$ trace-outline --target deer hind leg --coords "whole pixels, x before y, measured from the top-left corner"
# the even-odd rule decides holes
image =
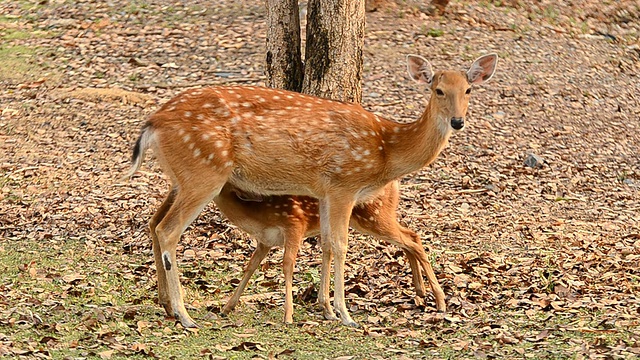
[[[162,259],[162,253],[156,232],[156,227],[163,219],[175,200],[176,189],[172,188],[160,207],[152,217],[149,223],[149,228],[152,239],[152,247],[154,255],[157,275],[158,289],[158,301],[161,306],[163,306],[168,315],[173,316],[173,311],[171,307],[170,301],[167,289],[167,279],[165,270]]]
[[[248,263],[241,281],[232,296],[227,303],[223,308],[221,312],[224,314],[229,314],[234,308],[237,304],[241,296],[253,274],[260,264],[270,251],[271,247],[264,244],[258,240],[257,246]]]
[[[182,233],[186,228],[198,215],[201,211],[212,198],[217,195],[222,187],[222,183],[211,192],[211,181],[208,187],[195,185],[188,188],[179,188],[175,193],[175,199],[163,218],[156,226],[155,230],[161,254],[161,261],[167,278],[167,289],[171,311],[184,327],[189,328],[198,327],[188,314],[185,308],[183,298],[183,290],[180,283],[177,263],[176,248]]]
[[[284,318],[284,322],[288,324],[293,324],[293,295],[292,293],[293,273],[296,260],[299,249],[303,240],[304,230],[299,226],[292,226],[284,230],[284,249],[283,270],[285,278],[285,295]]]
[[[320,200],[320,213],[321,235],[323,238],[323,242],[329,241],[335,258],[334,265],[334,305],[335,309],[339,314],[343,324],[349,326],[356,327],[360,326],[350,317],[345,301],[344,271],[348,246],[348,234],[349,222],[354,203],[348,196],[338,193],[337,196],[326,198]],[[326,276],[324,270],[322,275]]]

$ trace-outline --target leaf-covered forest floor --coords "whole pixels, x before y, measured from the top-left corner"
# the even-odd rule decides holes
[[[422,236],[447,297],[448,315],[436,322],[431,293],[424,302],[415,301],[408,264],[397,248],[352,232],[347,267],[347,299],[359,330],[323,320],[315,302],[321,252],[315,238],[304,242],[295,274],[295,325],[282,325],[283,301],[282,251],[273,251],[251,282],[239,307],[228,317],[220,317],[220,307],[233,290],[256,243],[226,221],[211,205],[185,233],[178,251],[190,314],[203,326],[197,331],[185,331],[156,305],[155,272],[146,224],[169,188],[152,156],[130,183],[118,180],[128,168],[131,150],[146,115],[186,88],[219,84],[264,84],[265,10],[261,1],[34,1],[0,1],[0,355],[33,358],[277,358],[316,359],[517,358],[633,358],[640,355],[640,42],[640,10],[637,1],[452,1],[445,16],[428,17],[421,10],[421,2],[400,1],[367,14],[363,106],[396,121],[413,121],[422,111],[426,97],[405,75],[405,54],[425,55],[436,68],[466,68],[476,56],[495,51],[500,56],[498,71],[492,81],[473,91],[467,130],[455,134],[436,163],[402,180],[401,220]],[[537,167],[524,164],[529,155],[537,155]]]

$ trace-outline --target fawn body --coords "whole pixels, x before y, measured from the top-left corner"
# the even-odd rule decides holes
[[[320,235],[319,204],[316,199],[304,196],[272,196],[256,199],[247,199],[246,194],[227,184],[214,200],[218,208],[231,222],[257,239],[258,244],[246,268],[241,282],[221,312],[227,314],[234,308],[252,275],[273,246],[284,246],[283,271],[285,275],[285,303],[284,322],[293,323],[293,304],[292,285],[293,271],[297,254],[304,237]],[[398,223],[396,211],[399,199],[398,182],[394,181],[386,186],[379,196],[372,200],[354,207],[350,221],[350,226],[363,233],[368,234],[396,245],[403,249],[410,263],[416,295],[421,297],[425,296],[424,283],[421,274],[421,266],[430,283],[437,283],[437,279],[424,250],[419,235]]]
[[[329,265],[335,255],[335,276],[334,305],[344,325],[357,326],[348,313],[344,297],[344,270],[350,214],[355,205],[365,203],[379,195],[387,184],[432,162],[445,146],[452,131],[463,129],[472,85],[483,83],[493,76],[498,57],[492,54],[479,57],[466,73],[461,71],[432,71],[430,62],[418,56],[408,55],[408,71],[415,81],[427,84],[433,93],[422,116],[414,123],[400,124],[367,112],[358,104],[339,102],[281,90],[258,87],[219,87],[190,90],[175,97],[150,116],[134,148],[131,175],[140,167],[146,149],[152,146],[161,166],[172,182],[172,190],[151,220],[150,227],[158,273],[159,300],[170,314],[174,314],[186,328],[197,326],[185,310],[176,261],[176,247],[182,233],[206,205],[218,195],[227,183],[248,193],[263,195],[302,195],[318,198],[323,252],[321,279],[318,300],[327,319],[337,319],[329,300]],[[445,311],[444,295],[437,283],[431,283],[438,311]]]

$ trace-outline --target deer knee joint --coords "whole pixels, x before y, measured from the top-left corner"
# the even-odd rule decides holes
[[[165,251],[163,254],[163,262],[165,269],[165,270],[170,271],[172,267],[172,264],[170,258],[169,252]]]

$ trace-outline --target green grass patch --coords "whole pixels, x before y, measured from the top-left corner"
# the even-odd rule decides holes
[[[15,29],[5,29],[0,32],[0,39],[7,41],[28,39],[37,38],[48,38],[52,37],[52,33],[47,31],[33,30],[28,31]]]
[[[30,81],[34,81],[41,78],[53,79],[57,79],[61,76],[57,71],[49,67],[47,63],[39,60],[44,56],[40,56],[47,50],[40,48],[17,45],[15,46],[0,46],[0,82],[19,83]]]
[[[231,270],[227,262],[214,259],[181,261],[182,281],[186,290],[186,302],[192,316],[202,327],[194,331],[186,330],[166,316],[156,301],[157,294],[151,249],[126,250],[118,241],[106,242],[81,237],[40,239],[35,229],[33,239],[9,238],[0,245],[0,271],[3,275],[0,290],[3,306],[0,310],[0,331],[13,354],[59,358],[125,358],[142,359],[154,356],[164,359],[251,359],[255,358],[330,359],[344,356],[352,359],[442,358],[446,359],[475,358],[488,354],[502,358],[519,358],[528,353],[551,358],[570,358],[575,349],[586,344],[614,347],[623,342],[634,342],[635,323],[612,325],[606,321],[616,321],[605,309],[581,308],[556,311],[539,309],[536,301],[483,309],[480,302],[474,316],[468,322],[455,307],[443,321],[408,320],[402,311],[380,305],[380,309],[352,309],[353,318],[365,327],[358,329],[346,328],[339,323],[322,320],[318,304],[296,301],[293,325],[282,324],[282,283],[268,287],[251,281],[245,295],[272,293],[277,294],[262,300],[242,301],[228,317],[220,316],[219,307],[234,289],[228,279],[240,277],[238,270]],[[315,268],[295,275],[317,285],[319,277]]]
[[[42,242],[24,239],[11,239],[0,246],[0,269],[4,278],[0,285],[7,307],[0,311],[0,333],[8,336],[16,354],[48,354],[54,358],[99,356],[144,358],[152,353],[162,358],[191,359],[207,356],[235,359],[248,359],[258,356],[288,354],[297,359],[312,359],[351,356],[355,359],[371,358],[371,354],[380,354],[380,358],[392,358],[399,354],[423,355],[425,350],[418,346],[420,339],[416,337],[408,343],[405,337],[370,335],[362,329],[347,328],[336,322],[323,321],[316,304],[295,304],[295,325],[282,324],[283,311],[280,300],[265,304],[241,304],[227,317],[220,317],[217,306],[200,306],[189,311],[203,328],[189,332],[164,315],[164,311],[156,304],[155,273],[150,267],[150,254],[126,254],[116,243],[99,249],[94,242],[81,239]],[[218,301],[230,295],[232,289],[228,287],[222,295],[208,294],[187,278],[183,278],[189,303],[204,303],[207,298]],[[225,268],[205,266],[205,270],[194,269],[187,263],[180,266],[187,277],[194,271],[201,271],[199,275],[210,277],[213,283],[221,283]],[[355,314],[356,320],[363,322],[365,314]],[[314,275],[304,275],[316,280]],[[258,292],[266,290],[257,286]]]

